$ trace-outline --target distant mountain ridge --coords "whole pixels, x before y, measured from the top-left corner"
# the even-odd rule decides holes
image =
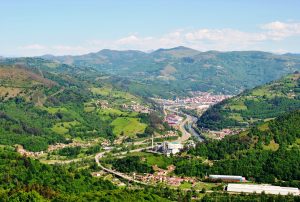
[[[135,94],[148,97],[156,97],[173,98],[177,96],[184,96],[188,95],[190,91],[209,91],[214,93],[231,94],[235,95],[247,89],[278,79],[283,76],[300,70],[300,57],[295,54],[288,54],[280,55],[259,51],[236,51],[226,52],[212,51],[202,52],[181,46],[169,49],[159,49],[148,53],[135,50],[114,50],[104,49],[98,52],[75,56],[61,56],[45,55],[40,57],[28,58],[11,58],[1,60],[1,63],[6,63],[13,64],[20,61],[31,66],[39,66],[48,71],[89,72],[93,72],[97,71],[110,76],[113,83]]]
[[[131,92],[145,96],[152,96],[169,97],[185,95],[190,91],[211,91],[216,93],[233,94],[237,94],[244,90],[278,79],[282,76],[295,71],[300,70],[300,58],[296,56],[286,55],[278,55],[266,52],[256,51],[240,51],[224,52],[212,51],[202,52],[181,46],[169,49],[159,49],[150,53],[132,50],[120,51],[105,49],[95,53],[91,53],[79,56],[61,56],[52,58],[54,61],[80,67],[90,67],[102,72],[128,80],[122,83]],[[174,71],[171,75],[160,75],[163,71],[171,66]],[[43,58],[51,59],[48,56]]]
[[[168,49],[161,49],[163,48],[154,51],[149,54],[156,56],[154,55],[162,55],[160,54],[166,55],[170,55],[174,57],[187,57],[196,55],[202,52],[199,51],[194,49],[193,49],[182,46],[177,46],[179,47],[176,47]]]

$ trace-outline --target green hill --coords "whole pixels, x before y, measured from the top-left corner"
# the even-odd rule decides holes
[[[92,141],[99,138],[103,138],[113,140],[121,135],[133,138],[138,134],[143,134],[149,125],[148,115],[143,116],[137,112],[133,112],[122,107],[123,103],[129,105],[133,103],[144,105],[143,99],[121,90],[114,87],[109,83],[103,82],[100,78],[102,74],[83,75],[79,72],[72,74],[67,72],[61,73],[55,71],[49,72],[42,68],[6,65],[0,67],[0,144],[8,145],[21,144],[26,150],[37,151],[46,150],[49,145],[57,143],[67,143],[71,142],[75,139],[83,141]],[[96,103],[106,103],[104,107]]]
[[[164,57],[168,57],[181,58],[194,56],[200,53],[201,52],[190,48],[189,48],[182,46],[177,47],[168,49],[159,49],[151,53],[151,55],[155,57],[159,57],[163,58]]]
[[[208,109],[198,120],[198,126],[200,127],[216,130],[225,128],[244,127],[274,118],[286,112],[298,109],[300,109],[300,74],[296,73],[291,75],[286,76],[279,80],[255,88],[251,90],[248,90],[236,96],[226,100]]]
[[[284,114],[275,119],[251,128],[236,135],[228,136],[221,140],[213,140],[206,143],[199,143],[196,148],[187,152],[193,156],[197,157],[194,161],[184,160],[178,163],[175,172],[186,175],[203,177],[207,174],[241,175],[252,181],[267,183],[272,183],[277,185],[294,186],[300,187],[299,179],[300,179],[300,129],[300,111],[298,110]],[[207,158],[209,163],[199,161],[199,157]]]

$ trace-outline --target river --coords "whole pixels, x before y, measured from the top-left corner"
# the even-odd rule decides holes
[[[187,119],[191,120],[186,124],[188,131],[186,132],[188,132],[195,137],[198,141],[203,142],[205,139],[200,135],[202,134],[200,134],[193,129],[192,125],[197,123],[197,119],[198,120],[196,117],[185,114],[187,118]]]

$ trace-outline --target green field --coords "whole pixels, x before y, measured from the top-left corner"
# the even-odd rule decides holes
[[[91,107],[87,106],[85,107],[84,108],[84,112],[88,112],[86,113],[93,112],[95,109],[95,107]]]
[[[78,121],[72,121],[70,122],[64,122],[55,124],[52,128],[52,132],[53,131],[56,133],[63,135],[69,132],[69,129],[73,126],[80,124]]]
[[[139,156],[144,158],[146,163],[150,166],[156,165],[160,168],[165,169],[168,168],[166,167],[172,164],[172,159],[163,155],[150,153],[142,152],[135,152],[133,153],[129,153],[128,156]]]
[[[300,149],[300,138],[297,138],[295,142],[291,145],[290,144],[289,148],[296,148]]]
[[[95,94],[105,96],[117,98],[123,98],[129,100],[137,100],[137,97],[127,92],[120,91],[112,89],[112,87],[104,87],[100,88],[90,88],[91,92]]]
[[[53,114],[57,113],[58,112],[67,112],[68,110],[64,107],[41,107],[41,109],[46,110],[48,113]]]
[[[238,103],[235,105],[230,106],[230,109],[233,110],[247,110],[247,106],[244,105],[244,103]]]
[[[109,108],[105,109],[100,109],[98,113],[99,113],[99,115],[103,116],[104,114],[104,116],[108,115],[123,116],[127,116],[134,117],[138,115],[138,113],[134,112],[124,112],[118,109],[114,108]]]
[[[267,122],[257,127],[262,131],[265,131],[269,129],[269,123]]]
[[[84,103],[84,112],[91,113],[89,112],[93,112],[96,108],[95,103],[94,105],[94,100],[93,100],[90,102]]]
[[[104,88],[92,88],[90,89],[92,93],[104,96],[108,96],[110,94],[111,90],[112,89],[108,88],[102,87]]]
[[[113,125],[113,133],[118,136],[122,134],[127,136],[132,137],[139,133],[144,133],[145,129],[147,126],[146,124],[142,123],[140,123],[138,118],[126,117],[117,117],[111,124],[112,127]]]
[[[280,145],[274,142],[276,141],[272,140],[271,140],[269,145],[263,145],[263,149],[268,150],[274,151],[278,150],[279,146]]]
[[[243,120],[243,118],[240,114],[236,113],[232,113],[229,117],[229,118],[242,122]]]

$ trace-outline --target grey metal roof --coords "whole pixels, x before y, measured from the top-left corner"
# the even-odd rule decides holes
[[[266,185],[248,184],[234,184],[230,183],[227,187],[227,191],[231,192],[235,192],[256,193],[260,193],[264,192],[267,194],[274,194],[289,195],[287,194],[299,195],[299,190],[298,188],[290,187],[285,187]]]

